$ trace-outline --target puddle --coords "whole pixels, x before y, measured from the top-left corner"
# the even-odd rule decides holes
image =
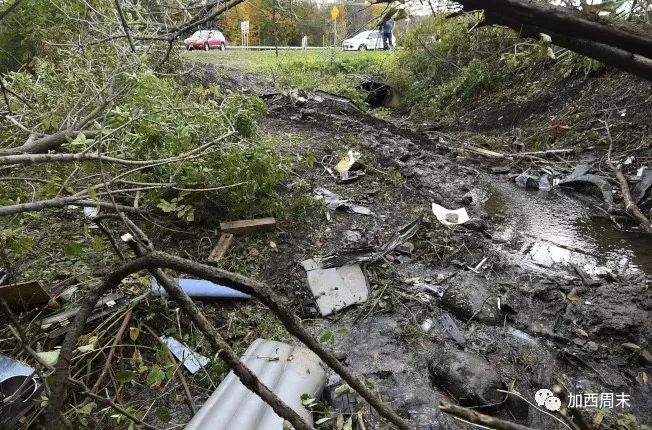
[[[609,221],[589,216],[596,211],[589,203],[581,201],[562,190],[554,190],[549,192],[526,190],[509,183],[493,183],[488,186],[488,197],[485,203],[485,209],[489,215],[504,217],[503,221],[498,222],[495,237],[508,243],[511,250],[527,257],[537,265],[549,268],[560,264],[565,265],[572,263],[581,267],[589,273],[599,271],[601,266],[619,272],[629,270],[640,270],[652,275],[652,249],[649,236],[637,233],[629,233],[616,230]]]

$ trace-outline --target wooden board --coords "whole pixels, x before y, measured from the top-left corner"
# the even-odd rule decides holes
[[[220,226],[222,233],[238,234],[256,231],[261,231],[272,230],[274,227],[276,222],[274,218],[270,217],[266,218],[263,218],[220,223]]]
[[[50,294],[46,291],[42,282],[37,280],[30,281],[13,284],[1,285],[0,288],[0,300],[6,301],[10,306],[33,305],[48,303],[51,298]]]
[[[207,261],[212,262],[217,262],[221,260],[224,256],[228,249],[233,239],[234,235],[229,233],[222,233],[215,248],[212,251],[207,260]]]

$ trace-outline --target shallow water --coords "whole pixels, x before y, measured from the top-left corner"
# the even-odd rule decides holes
[[[600,272],[604,268],[619,272],[630,270],[640,270],[652,275],[652,243],[649,236],[641,233],[631,233],[619,231],[607,220],[590,216],[596,212],[593,203],[580,200],[569,191],[556,189],[549,192],[522,189],[513,184],[505,182],[494,183],[488,186],[488,194],[484,206],[487,213],[504,217],[502,221],[496,222],[496,232],[495,237],[508,243],[511,250],[527,257],[537,265],[550,268],[571,263],[578,265],[590,273]]]

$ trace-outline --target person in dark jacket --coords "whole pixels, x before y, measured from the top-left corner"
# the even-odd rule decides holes
[[[383,43],[384,50],[388,50],[393,48],[392,34],[394,25],[394,20],[391,16],[389,19],[383,22],[381,26]]]

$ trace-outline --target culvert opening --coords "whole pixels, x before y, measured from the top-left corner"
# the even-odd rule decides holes
[[[399,103],[399,98],[395,90],[389,85],[383,82],[369,80],[361,82],[358,86],[358,88],[366,93],[365,102],[372,108],[376,108],[385,107],[389,108],[398,107]]]

